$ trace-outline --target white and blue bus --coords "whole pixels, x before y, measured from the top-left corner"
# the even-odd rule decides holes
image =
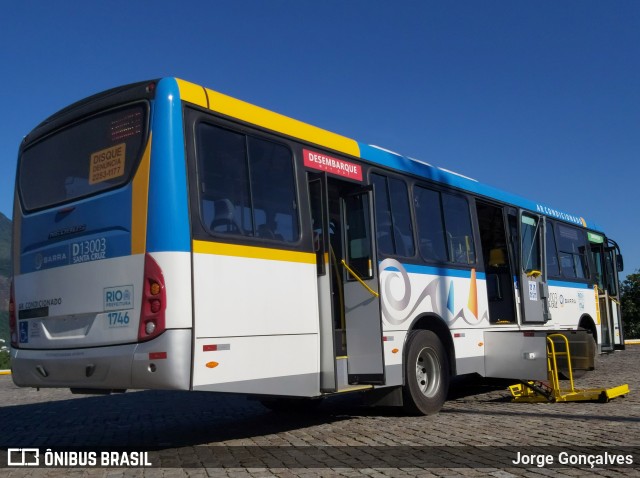
[[[623,347],[617,276],[622,263],[619,250],[600,228],[580,217],[498,190],[461,175],[311,126],[182,80],[168,78],[121,87],[87,98],[51,116],[26,136],[20,148],[14,204],[13,262],[14,270],[10,308],[12,376],[17,386],[70,388],[74,391],[105,393],[130,389],[173,389],[252,394],[272,405],[352,391],[368,391],[373,402],[402,405],[412,413],[434,413],[442,407],[452,375],[473,374],[529,380],[546,373],[545,341],[533,340],[560,331],[571,339],[576,371],[593,368],[593,353]]]

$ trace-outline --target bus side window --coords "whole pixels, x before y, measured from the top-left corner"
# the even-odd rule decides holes
[[[558,256],[556,244],[555,239],[555,235],[552,222],[547,221],[546,234],[546,252],[547,260],[546,262],[547,272],[549,276],[554,276],[556,277],[560,275]]]
[[[298,240],[299,236],[297,205],[292,153],[288,148],[283,145],[259,138],[248,137],[247,141],[251,180],[251,188],[256,236],[272,240],[288,242],[294,242]]]
[[[198,169],[200,189],[200,197],[201,219],[204,226],[211,232],[217,234],[225,234],[240,235],[245,231],[250,235],[253,229],[251,215],[246,213],[250,210],[250,200],[247,161],[245,150],[245,136],[239,133],[234,132],[205,123],[199,123],[197,130],[197,153],[199,165]]]
[[[476,262],[474,245],[469,208],[467,200],[462,197],[444,193],[442,193],[442,200],[449,253],[449,260],[454,263],[469,265]]]
[[[563,277],[580,279],[584,279],[588,278],[589,272],[587,264],[586,248],[587,250],[586,237],[583,231],[573,227],[558,224],[558,233],[559,231],[558,244],[559,254]]]
[[[405,182],[394,178],[389,178],[389,189],[396,247],[396,254],[405,257],[411,257],[415,255],[415,249],[413,235],[413,231],[408,194],[407,186]]]
[[[203,122],[198,125],[197,149],[201,216],[202,223],[211,233],[249,236],[280,242],[296,242],[299,238],[299,221],[292,152],[284,145],[267,140],[246,135]]]
[[[372,174],[371,179],[374,189],[375,209],[376,229],[377,249],[379,253],[386,254],[394,254],[393,229],[391,218],[391,214],[387,186],[387,181],[386,177],[376,174]]]
[[[442,220],[441,201],[439,192],[417,186],[414,188],[414,199],[418,231],[420,253],[424,259],[445,262],[448,260],[444,232],[444,226]]]
[[[377,174],[371,174],[371,181],[374,187],[377,247],[380,253],[409,257],[415,256],[415,249],[407,187],[403,180],[390,178]]]

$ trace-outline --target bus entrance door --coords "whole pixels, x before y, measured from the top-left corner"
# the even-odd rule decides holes
[[[379,299],[377,262],[372,238],[373,222],[372,190],[360,190],[344,195],[341,199],[342,207],[344,256],[341,260],[344,297],[344,310],[346,330],[348,380],[350,384],[384,384],[384,371],[381,316]]]
[[[545,251],[544,217],[526,212],[522,212],[520,216],[519,232],[520,242],[520,277],[523,319],[523,323],[544,323],[550,319],[548,304],[548,290],[546,274]]]
[[[611,313],[612,332],[614,349],[621,350],[625,350],[624,334],[621,311],[619,277],[619,273],[623,268],[623,260],[617,243],[609,239],[608,241],[609,245],[606,249],[606,265],[609,302]]]
[[[380,305],[378,297],[378,278],[377,261],[372,239],[373,221],[372,192],[351,183],[327,177],[324,173],[309,174],[309,190],[317,264],[321,343],[321,389],[326,392],[341,390],[353,385],[384,384],[384,370]]]
[[[616,349],[623,348],[622,329],[618,291],[616,247],[607,247],[605,237],[596,233],[588,232],[588,236],[595,270],[598,307],[601,330],[600,344],[602,352],[611,352]]]
[[[476,208],[486,275],[487,293],[489,309],[489,319],[491,324],[508,324],[517,322],[514,288],[514,271],[509,251],[503,208],[492,204],[476,201]]]

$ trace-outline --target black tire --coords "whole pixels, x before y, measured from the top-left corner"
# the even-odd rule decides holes
[[[449,363],[446,351],[442,343],[434,332],[426,330],[412,330],[407,340],[407,351],[405,359],[405,383],[403,387],[403,404],[406,411],[411,414],[417,414],[428,415],[437,413],[442,407],[446,399],[450,383]]]

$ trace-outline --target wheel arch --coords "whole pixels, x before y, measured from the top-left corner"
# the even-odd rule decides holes
[[[578,327],[589,331],[592,335],[597,345],[599,343],[598,336],[598,330],[596,326],[595,322],[592,317],[588,314],[583,314],[580,318],[578,325]]]
[[[450,330],[447,324],[439,315],[431,313],[426,313],[420,315],[415,318],[408,329],[405,339],[405,361],[406,359],[407,344],[406,342],[412,330],[428,330],[436,334],[446,350],[450,374],[452,377],[456,375],[456,370],[455,349]],[[403,369],[403,382],[405,378]]]

